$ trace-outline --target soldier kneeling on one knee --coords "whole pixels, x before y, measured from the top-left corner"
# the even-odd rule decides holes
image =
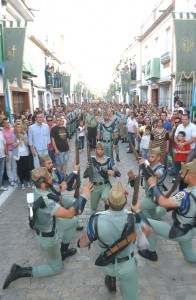
[[[42,167],[33,170],[31,174],[31,178],[35,185],[34,200],[30,209],[30,218],[34,218],[33,227],[35,231],[35,237],[38,243],[41,247],[47,260],[47,264],[31,267],[22,267],[16,264],[12,265],[10,272],[6,278],[2,289],[6,289],[10,283],[20,278],[27,277],[39,277],[55,275],[61,271],[62,267],[62,261],[67,257],[76,254],[76,249],[74,248],[68,249],[69,243],[76,230],[77,222],[73,221],[74,217],[82,213],[84,209],[87,200],[87,196],[92,190],[92,184],[89,182],[84,185],[80,195],[69,209],[66,209],[60,205],[56,199],[56,195],[52,193],[48,190],[48,186],[52,185],[53,180],[52,176],[47,169]],[[60,237],[63,225],[66,233],[62,245]],[[74,226],[70,226],[65,227],[65,223],[63,224],[64,219],[70,222],[73,222]]]

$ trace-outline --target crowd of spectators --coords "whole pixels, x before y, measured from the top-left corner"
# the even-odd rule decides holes
[[[126,117],[127,136],[122,138],[122,142],[129,139],[135,146],[140,154],[147,159],[148,155],[149,147],[155,147],[159,146],[161,149],[161,163],[166,165],[171,170],[170,174],[176,178],[180,170],[180,162],[185,161],[189,161],[195,157],[196,126],[195,118],[193,124],[190,120],[189,111],[182,107],[184,105],[179,101],[175,101],[175,107],[173,111],[153,104],[150,104],[146,101],[137,105],[132,105],[100,102],[98,103],[87,103],[62,105],[46,111],[37,108],[33,115],[27,110],[22,111],[21,114],[14,114],[11,121],[0,111],[0,192],[5,190],[9,187],[3,186],[3,182],[6,177],[11,187],[18,185],[24,190],[25,184],[30,187],[30,170],[40,166],[38,155],[49,153],[54,164],[66,177],[67,164],[69,160],[70,141],[76,129],[77,124],[81,143],[81,150],[84,150],[84,144],[85,126],[84,121],[87,114],[93,110],[94,114],[99,116],[103,114],[106,109],[114,110],[116,115],[122,118]],[[132,150],[128,148],[128,154]],[[80,123],[75,124],[79,119]]]

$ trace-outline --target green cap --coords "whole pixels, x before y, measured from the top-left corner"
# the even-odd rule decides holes
[[[34,183],[42,182],[47,181],[47,179],[51,176],[46,167],[42,167],[34,169],[31,172],[31,178]]]
[[[150,148],[149,151],[149,155],[157,155],[161,154],[161,152],[160,147],[155,147],[157,148]]]
[[[51,161],[51,159],[49,155],[50,154],[43,154],[45,155],[40,155],[40,158],[41,162]]]
[[[105,149],[104,148],[104,144],[101,142],[97,142],[96,147],[97,148]]]
[[[192,171],[190,170],[196,171],[196,159],[193,160],[193,161],[186,163],[181,162],[181,170],[185,172],[188,170]]]

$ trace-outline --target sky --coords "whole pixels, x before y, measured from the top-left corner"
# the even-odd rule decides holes
[[[41,40],[45,40],[46,36],[48,36],[49,41],[61,48],[63,56],[63,60],[67,61],[71,61],[76,70],[81,74],[84,79],[85,83],[95,90],[107,91],[109,85],[112,81],[112,75],[116,66],[118,63],[123,52],[131,43],[133,37],[139,35],[142,22],[147,19],[158,0],[57,0],[53,1],[47,0],[26,0],[27,6],[40,11],[32,11],[35,16],[35,21],[31,24],[30,29],[31,33]],[[63,42],[60,36],[64,37]]]

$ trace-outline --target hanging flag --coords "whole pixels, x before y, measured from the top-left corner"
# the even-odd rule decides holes
[[[116,87],[115,83],[112,83],[110,86],[110,92],[111,96],[115,96],[116,91]]]
[[[18,87],[22,88],[22,76],[23,60],[24,44],[25,38],[26,28],[20,27],[4,27],[3,30],[3,36],[4,54],[4,58],[5,66],[3,80],[4,89],[6,88],[7,82],[13,83],[14,79],[16,79],[18,84]]]
[[[87,91],[86,87],[84,87],[82,92],[83,98],[84,100],[87,96]]]
[[[1,71],[3,66],[2,65],[2,64],[4,60],[3,53],[3,39],[2,28],[2,24],[0,24],[0,67]]]
[[[62,78],[62,82],[63,94],[65,95],[69,95],[70,97],[70,81],[71,77],[66,75],[63,75]]]
[[[175,34],[176,46],[176,84],[178,84],[181,78],[185,78],[187,79],[191,77],[195,78],[196,62],[196,33],[195,35],[196,29],[196,19],[185,19],[181,18],[179,19],[174,19]],[[184,16],[179,16],[182,17]]]
[[[81,98],[82,86],[81,82],[80,84],[79,82],[76,86],[76,93],[78,98]]]

